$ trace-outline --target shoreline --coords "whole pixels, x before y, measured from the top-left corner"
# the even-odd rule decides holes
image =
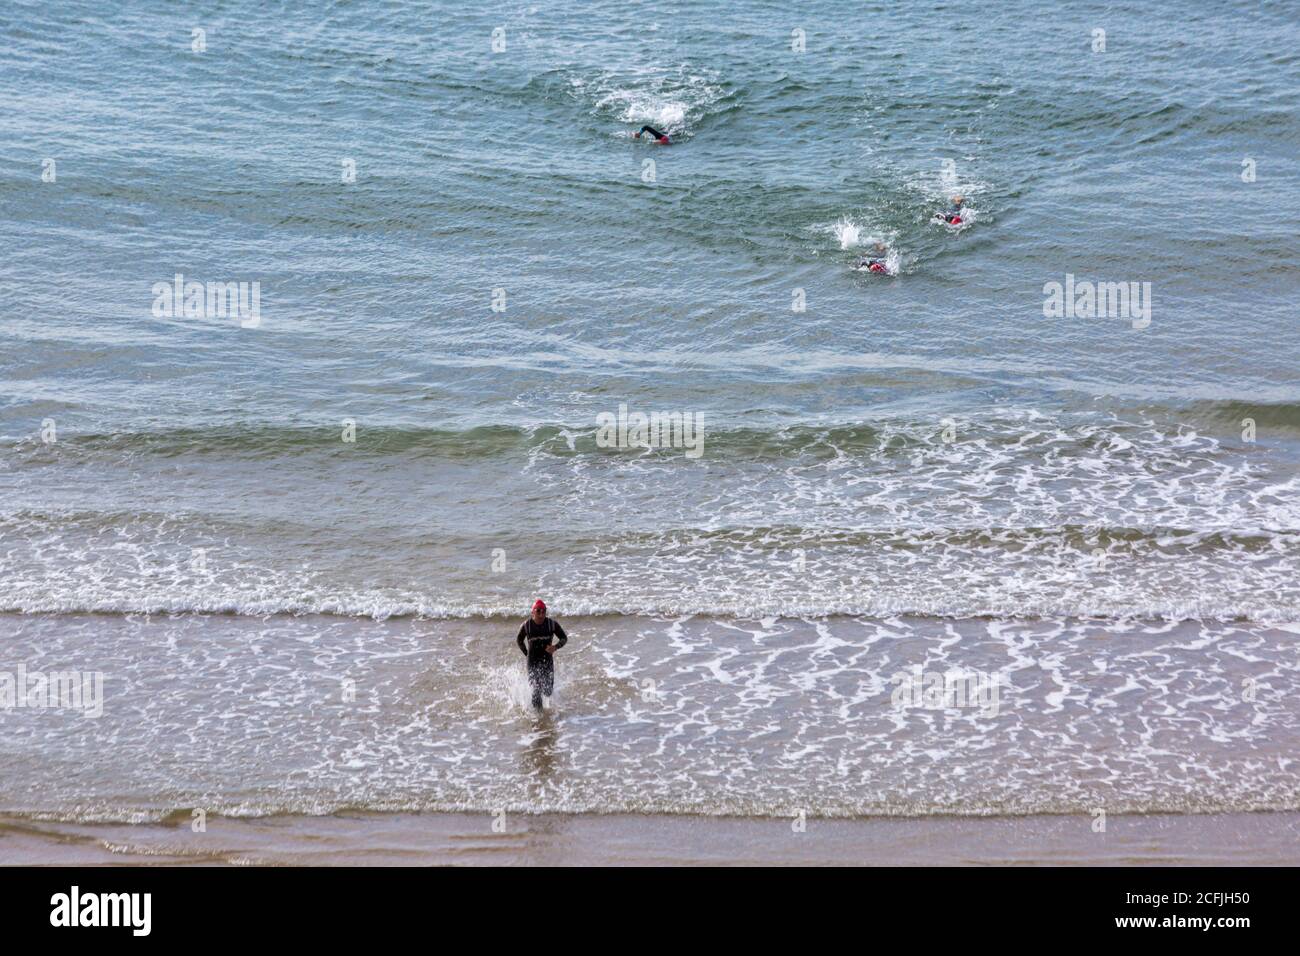
[[[623,814],[519,814],[496,818],[484,813],[346,813],[326,816],[218,817],[208,819],[206,832],[194,833],[189,823],[89,824],[38,821],[0,814],[0,865],[310,865],[547,865],[551,866],[770,865],[884,866],[901,865],[1300,866],[1300,810],[1255,813],[1109,815],[1104,833],[1093,832],[1093,817],[1081,814],[1014,817],[935,817],[809,818],[797,833],[793,819]]]

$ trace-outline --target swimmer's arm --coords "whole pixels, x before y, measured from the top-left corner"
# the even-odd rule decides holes
[[[521,625],[516,638],[517,645],[522,653],[526,655],[528,654],[525,644],[525,638],[527,626],[526,623]]]
[[[554,649],[557,650],[563,647],[567,642],[567,636],[562,627],[558,622],[555,622],[554,628],[555,626],[554,634],[557,639],[557,643],[554,645]]]

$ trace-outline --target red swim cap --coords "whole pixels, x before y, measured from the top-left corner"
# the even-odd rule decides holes
[[[959,216],[955,216],[950,220],[951,224],[961,224],[963,219]]]
[[[658,141],[661,144],[669,144],[669,139],[666,135],[660,137]]]
[[[537,599],[532,607],[533,610],[541,609],[544,613],[546,611],[547,607],[544,601],[540,599]]]

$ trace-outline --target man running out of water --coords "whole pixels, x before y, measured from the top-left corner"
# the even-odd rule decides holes
[[[963,222],[962,209],[964,202],[964,196],[957,195],[952,198],[952,204],[951,208],[943,212],[939,212],[935,213],[935,218],[943,221],[951,225],[958,225]]]
[[[889,249],[884,242],[876,242],[870,255],[861,257],[857,263],[856,268],[860,270],[866,270],[876,273],[889,273],[886,258]]]
[[[554,678],[553,653],[567,643],[567,635],[558,623],[547,616],[545,603],[539,598],[532,607],[530,617],[521,625],[516,638],[517,645],[527,658],[527,674],[532,693],[531,703],[534,708],[541,710],[543,696],[549,697],[553,694]],[[553,637],[558,642],[552,644]]]
[[[648,125],[643,125],[640,130],[633,134],[634,138],[639,138],[642,133],[646,133],[653,137],[659,144],[666,145],[670,145],[669,137],[665,134]]]

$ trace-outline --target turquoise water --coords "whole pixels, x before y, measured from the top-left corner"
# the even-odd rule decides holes
[[[327,732],[305,698],[267,751],[232,722],[207,742],[214,754],[241,755],[247,780],[218,760],[131,785],[132,768],[171,739],[135,709],[83,725],[0,710],[1,752],[20,767],[85,760],[96,772],[38,792],[0,784],[0,810],[122,814],[200,800],[254,812],[349,805],[478,807],[487,778],[499,803],[550,786],[567,807],[766,812],[813,773],[795,759],[732,777],[687,747],[653,772],[671,791],[637,804],[618,754],[663,755],[623,710],[636,674],[734,673],[663,707],[680,734],[688,712],[704,746],[719,727],[778,724],[793,736],[820,726],[818,779],[848,775],[806,799],[835,813],[1077,809],[1100,797],[1137,809],[1295,807],[1295,717],[1278,703],[1300,685],[1292,647],[1300,609],[1300,289],[1297,30],[1292,5],[931,4],[859,5],[536,4],[491,11],[340,2],[309,11],[241,2],[184,12],[168,4],[13,3],[0,12],[0,244],[0,626],[18,659],[101,668],[126,702],[159,685],[178,710],[211,721],[272,675],[240,645],[279,648],[306,687],[349,671],[454,639],[469,657],[412,676],[390,721]],[[996,745],[986,773],[1019,781],[1011,794],[962,785],[964,751],[1000,737],[977,721],[957,735],[951,774],[931,776],[921,724],[869,724],[885,659],[783,656],[824,628],[862,647],[909,634],[919,661],[975,667],[1025,680],[1022,750]],[[1118,759],[1204,768],[1161,794],[1168,767],[1131,777],[1047,731],[1062,691],[1084,717],[1109,696],[1053,656],[1091,668],[1090,643],[1112,633],[1151,635],[1167,668],[1190,678],[1164,740],[1143,694],[1116,694],[1114,727],[1069,723],[1079,740],[1112,740]],[[527,724],[505,679],[515,621],[539,593],[575,633],[575,675],[555,718],[583,714],[566,745],[595,763],[516,766],[508,737]],[[603,448],[596,426],[620,407],[700,416],[703,450]],[[1044,317],[1045,284],[1078,281],[1149,284],[1150,316]],[[155,287],[188,281],[258,283],[258,321],[157,312]],[[231,657],[171,668],[164,650],[210,624]],[[404,747],[418,737],[488,757],[439,769]],[[887,242],[896,275],[875,277],[852,268],[874,241]],[[849,677],[821,708],[778,689]],[[1134,645],[1128,675],[1138,687],[1170,687]],[[1241,679],[1272,688],[1274,704],[1239,713]],[[969,221],[953,229],[930,220],[960,192]],[[362,786],[341,770],[354,760],[384,763]],[[644,122],[671,133],[667,148],[629,136]],[[327,636],[337,643],[305,661],[286,650]],[[494,745],[453,731],[467,710]],[[1220,641],[1244,670],[1208,663]],[[950,634],[985,636],[962,658]],[[294,784],[276,770],[306,760]]]

